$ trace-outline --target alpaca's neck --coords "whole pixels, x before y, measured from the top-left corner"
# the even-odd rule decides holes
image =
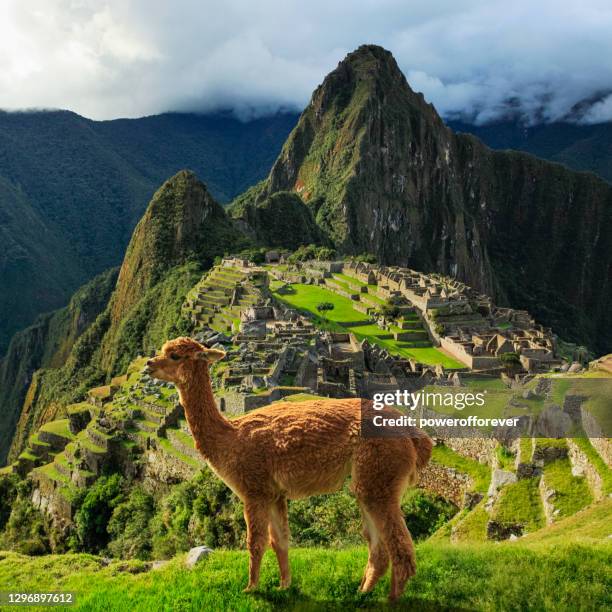
[[[231,448],[235,434],[235,429],[231,422],[221,415],[217,408],[212,389],[209,372],[206,365],[202,363],[200,372],[186,383],[178,385],[179,397],[198,450],[202,455],[213,467],[217,467],[228,454]]]

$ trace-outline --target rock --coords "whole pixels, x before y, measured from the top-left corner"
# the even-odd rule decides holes
[[[516,539],[524,534],[524,526],[519,523],[501,523],[497,521],[489,521],[487,524],[487,535],[488,539],[497,540],[497,541],[510,539],[514,535]]]
[[[267,331],[266,326],[266,320],[250,320],[248,321],[241,321],[240,327],[240,331],[245,337],[252,338],[265,339]]]
[[[534,391],[529,389],[524,391],[523,391],[522,395],[523,399],[529,400],[534,399],[538,396],[533,392]]]
[[[525,463],[521,462],[517,467],[516,475],[519,480],[524,479],[530,478],[541,474],[541,468],[534,463]]]
[[[517,481],[517,477],[515,473],[508,471],[499,469],[495,469],[493,472],[489,489],[487,493],[489,497],[493,497],[501,487],[508,485]]]
[[[513,541],[518,540],[518,536],[516,534],[512,533],[511,533],[508,539],[511,541]]]
[[[568,373],[574,373],[579,372],[583,369],[581,364],[577,362],[573,362],[569,368],[567,369]]]
[[[571,469],[572,475],[575,477],[584,477],[585,475],[585,466],[583,465],[577,464],[573,464]]]
[[[483,498],[483,494],[478,492],[472,491],[466,491],[464,494],[462,507],[470,510],[474,508]]]
[[[455,372],[452,376],[451,383],[452,381],[453,386],[458,387],[464,386],[463,385],[463,383],[459,373]]]
[[[199,546],[191,549],[188,553],[185,562],[186,565],[191,568],[201,561],[209,556],[209,554],[213,552],[212,549],[205,546]]]

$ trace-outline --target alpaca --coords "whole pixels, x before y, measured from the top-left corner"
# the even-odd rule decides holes
[[[257,588],[262,557],[269,542],[276,555],[280,570],[280,587],[288,588],[291,580],[288,553],[289,536],[287,500],[336,491],[351,475],[351,489],[358,501],[364,525],[363,533],[369,547],[369,557],[360,587],[361,592],[370,592],[392,563],[390,598],[395,601],[402,593],[407,581],[415,572],[415,555],[412,541],[400,508],[401,497],[407,485],[415,483],[417,470],[425,466],[431,454],[432,442],[424,432],[414,428],[402,437],[361,437],[362,414],[373,414],[372,401],[357,399],[318,399],[309,401],[271,405],[228,421],[217,409],[211,385],[209,365],[225,357],[224,351],[206,347],[190,338],[181,337],[165,343],[160,354],[147,362],[148,371],[154,377],[175,384],[198,450],[213,470],[243,501],[247,532],[247,545],[250,557],[247,591]],[[386,409],[389,416],[400,414],[393,409]]]

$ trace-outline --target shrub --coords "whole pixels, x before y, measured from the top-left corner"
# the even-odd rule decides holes
[[[0,477],[0,531],[4,528],[11,514],[11,507],[17,495],[17,486],[18,480],[16,476],[13,474]]]
[[[128,499],[115,507],[109,521],[107,530],[112,538],[108,546],[110,553],[115,557],[146,559],[150,557],[152,549],[152,538],[149,523],[155,512],[154,499],[140,487],[136,487],[130,493]]]
[[[336,255],[335,250],[327,247],[311,244],[309,245],[302,245],[293,253],[287,259],[290,263],[294,263],[302,261],[306,261],[315,259],[321,261],[333,259]]]
[[[336,255],[336,250],[326,247],[319,247],[316,251],[316,259],[320,261],[326,261],[334,259]]]
[[[265,253],[268,250],[262,247],[258,248],[254,247],[254,248],[245,249],[238,254],[238,257],[246,259],[251,262],[255,264],[260,264],[265,262]]]
[[[413,538],[417,540],[426,538],[430,536],[446,522],[455,515],[458,509],[454,504],[440,497],[428,492],[418,489],[411,489],[405,495],[402,501],[402,511],[406,518],[407,525]]]
[[[76,540],[72,546],[90,552],[99,552],[107,546],[110,536],[108,529],[109,522],[115,508],[124,500],[123,485],[124,481],[121,475],[117,474],[100,477],[85,494],[81,499],[75,500],[78,509],[75,514]]]
[[[377,259],[375,255],[371,253],[364,253],[350,258],[352,261],[366,263],[375,264],[377,263]]]
[[[10,494],[12,498],[10,513],[4,526],[4,530],[0,536],[0,549],[9,549],[27,555],[41,555],[50,552],[50,545],[44,518],[38,509],[31,503],[31,481],[21,481],[15,485],[13,490]]]
[[[242,513],[242,505],[239,500],[224,483],[219,480],[208,468],[204,468],[198,475],[191,480],[177,486],[168,496],[163,499],[157,512],[151,523],[151,530],[153,541],[153,554],[155,558],[167,558],[197,545],[207,545],[213,547],[239,547],[245,542],[246,529]]]
[[[326,311],[335,309],[334,308],[334,304],[330,302],[322,302],[318,304],[317,303],[316,309],[320,312]]]
[[[398,317],[400,313],[399,305],[397,298],[391,297],[390,296],[380,308],[379,311],[384,317],[392,319]]]
[[[502,364],[507,367],[513,367],[517,365],[520,365],[520,361],[519,356],[516,352],[509,352],[507,353],[502,353],[499,358]]]

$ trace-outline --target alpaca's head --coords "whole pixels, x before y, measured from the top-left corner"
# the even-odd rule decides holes
[[[222,359],[225,355],[224,351],[212,348],[208,348],[193,339],[185,337],[179,337],[164,344],[160,354],[147,361],[147,370],[150,375],[159,379],[177,384],[183,384],[199,373],[207,372],[209,364]]]

